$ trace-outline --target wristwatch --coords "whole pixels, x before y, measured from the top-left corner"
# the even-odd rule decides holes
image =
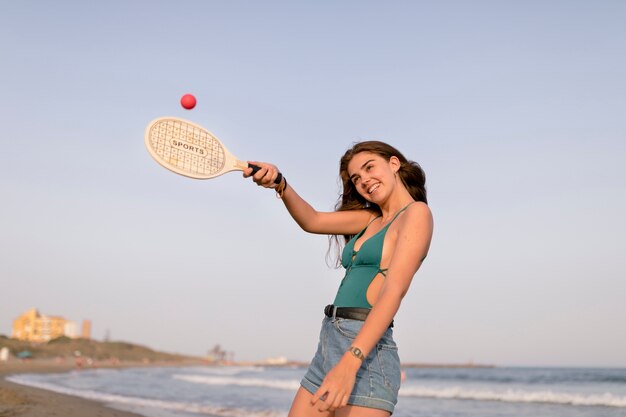
[[[362,361],[366,358],[365,357],[362,352],[358,347],[352,346],[348,349],[348,352],[352,353],[354,356]]]

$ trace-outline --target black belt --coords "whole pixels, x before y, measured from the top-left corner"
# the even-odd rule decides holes
[[[332,318],[336,317],[341,318],[363,321],[365,321],[371,309],[366,308],[348,307],[335,307],[333,304],[325,306],[324,313],[327,317]],[[389,326],[389,327],[393,327],[393,320]]]

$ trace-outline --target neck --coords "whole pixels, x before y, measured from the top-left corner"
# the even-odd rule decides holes
[[[382,222],[385,223],[389,221],[394,216],[403,208],[409,204],[415,201],[407,190],[403,186],[402,189],[390,196],[384,203],[380,205]]]

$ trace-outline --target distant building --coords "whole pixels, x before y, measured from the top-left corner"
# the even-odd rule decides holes
[[[91,321],[89,320],[83,320],[82,327],[81,337],[84,339],[91,339]]]
[[[276,357],[274,358],[269,358],[262,362],[263,363],[269,365],[279,366],[280,365],[285,365],[289,362],[287,358],[285,357]]]
[[[75,338],[78,336],[77,327],[75,323],[62,317],[43,315],[36,309],[31,309],[20,316],[13,321],[13,326],[12,337],[19,340],[35,342],[46,342],[59,337],[64,336]]]
[[[78,337],[78,333],[76,323],[67,321],[66,322],[64,326],[64,330],[63,335],[68,336],[66,337],[74,338]]]
[[[8,348],[6,347],[2,347],[0,350],[0,362],[4,362],[8,361],[10,354],[10,352]]]

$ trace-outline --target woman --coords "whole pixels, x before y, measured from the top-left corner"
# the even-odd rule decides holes
[[[343,184],[342,198],[336,212],[317,212],[291,188],[283,177],[278,185],[274,183],[279,174],[277,167],[267,163],[251,162],[262,168],[253,175],[251,169],[244,171],[244,177],[252,176],[257,185],[276,190],[294,220],[307,232],[320,234],[343,235],[347,241],[340,259],[346,271],[333,305],[326,306],[318,350],[295,397],[290,412],[289,417],[327,416],[376,416],[387,417],[393,412],[400,383],[400,363],[392,333],[393,319],[410,285],[412,279],[428,252],[433,228],[432,216],[427,204],[424,173],[418,164],[407,160],[398,150],[383,142],[370,141],[357,143],[345,153],[340,162],[340,173]]]

